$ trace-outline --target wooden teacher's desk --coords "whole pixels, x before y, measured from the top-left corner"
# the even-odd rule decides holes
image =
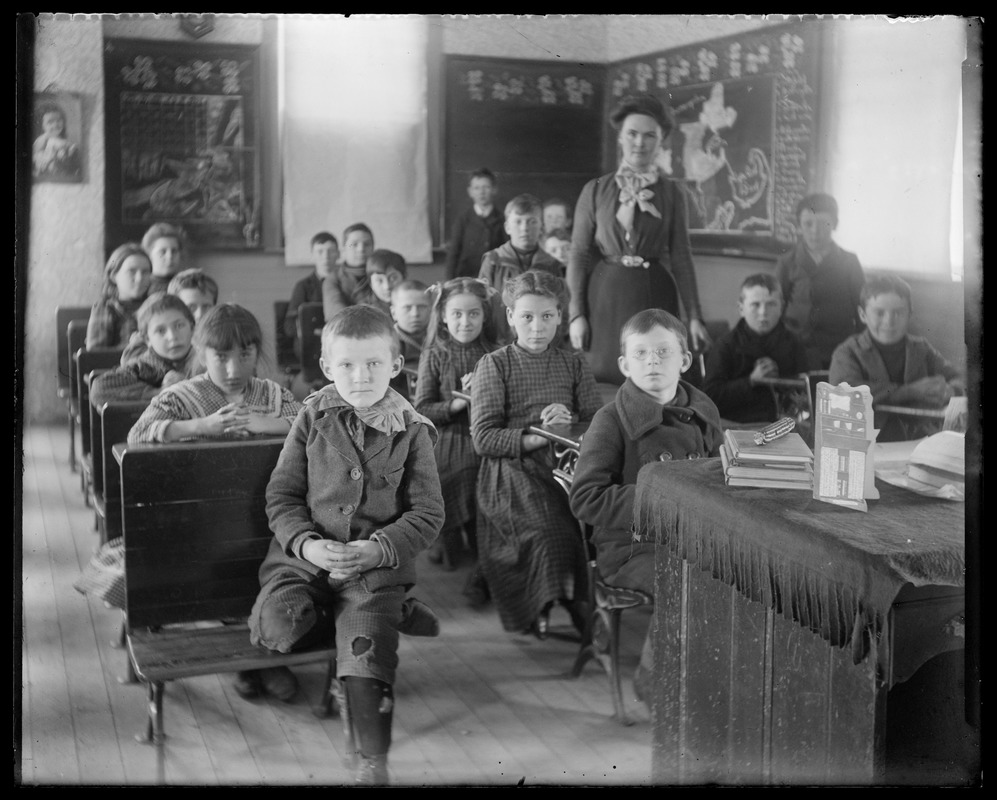
[[[639,474],[635,512],[640,532],[657,540],[654,634],[656,680],[653,695],[653,779],[660,783],[769,783],[866,784],[884,781],[887,691],[936,654],[964,647],[965,508],[963,503],[932,499],[877,481],[881,496],[863,513],[814,500],[807,491],[725,487],[719,458],[692,462],[649,464]]]

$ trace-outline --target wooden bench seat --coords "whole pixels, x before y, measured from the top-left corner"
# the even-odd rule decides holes
[[[98,408],[91,402],[92,478],[92,498],[101,544],[122,535],[119,467],[112,454],[114,444],[126,443],[128,434],[149,403],[144,401],[108,401]]]
[[[140,740],[160,745],[164,739],[163,692],[165,682],[193,676],[319,662],[328,662],[328,673],[321,699],[313,710],[321,717],[332,713],[336,650],[333,644],[288,654],[275,653],[251,644],[246,621],[259,591],[258,571],[272,538],[266,514],[266,487],[283,445],[284,437],[262,437],[249,440],[169,444],[115,445],[111,451],[119,467],[126,582],[125,637],[131,674],[148,685],[148,725]]]

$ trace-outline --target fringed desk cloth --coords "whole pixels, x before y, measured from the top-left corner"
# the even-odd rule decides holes
[[[890,684],[906,679],[930,656],[964,646],[960,621],[964,600],[964,504],[924,497],[878,481],[881,497],[864,513],[817,501],[804,491],[725,486],[720,459],[648,464],[639,473],[635,505],[635,534],[657,542],[654,634],[656,667],[662,679],[654,695],[656,778],[663,781],[874,781],[884,768],[885,700]]]

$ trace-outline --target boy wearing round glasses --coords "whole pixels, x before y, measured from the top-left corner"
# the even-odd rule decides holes
[[[647,309],[631,317],[621,330],[619,367],[626,379],[613,400],[597,412],[583,438],[570,495],[571,510],[578,520],[592,526],[599,572],[607,583],[654,593],[654,542],[638,538],[633,523],[636,476],[643,465],[660,460],[679,460],[718,456],[722,437],[720,417],[714,402],[705,394],[680,378],[692,363],[686,326],[672,314],[660,309]],[[646,638],[634,680],[634,693],[641,702],[649,696],[649,682],[653,674],[651,642]]]

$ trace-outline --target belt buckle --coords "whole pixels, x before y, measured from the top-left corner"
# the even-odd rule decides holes
[[[649,264],[640,256],[625,255],[621,257],[622,265],[629,268],[641,267],[648,268]]]

